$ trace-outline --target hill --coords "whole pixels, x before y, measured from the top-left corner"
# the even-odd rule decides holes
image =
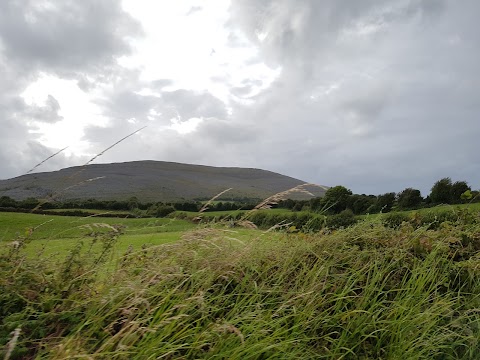
[[[29,197],[44,198],[52,194],[59,200],[86,199],[93,198],[101,200],[123,200],[135,196],[141,201],[176,201],[200,199],[209,199],[227,188],[233,188],[221,198],[238,198],[262,199],[304,183],[304,181],[269,171],[259,169],[231,167],[217,167],[158,161],[135,161],[131,162],[104,164],[93,164],[85,166],[66,168],[58,171],[29,174],[6,180],[0,180],[0,196],[8,196],[20,201]],[[321,188],[313,187],[312,192],[318,197],[325,193]]]

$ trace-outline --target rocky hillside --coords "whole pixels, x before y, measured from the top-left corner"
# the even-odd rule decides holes
[[[105,164],[93,164],[88,166],[67,168],[58,171],[30,174],[6,180],[0,180],[0,196],[9,196],[15,199],[20,200],[30,197],[39,198],[44,198],[52,194],[59,200],[72,199],[83,199],[94,198],[104,200],[122,200],[135,196],[141,201],[175,201],[199,199],[208,199],[228,188],[234,188],[224,195],[222,199],[247,198],[263,199],[278,192],[286,190],[303,183],[301,180],[264,170],[248,168],[222,167],[216,167],[157,161],[136,161],[132,162]],[[323,195],[324,190],[313,186],[310,190],[317,196]]]

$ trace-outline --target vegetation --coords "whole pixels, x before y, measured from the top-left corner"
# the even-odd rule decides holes
[[[147,358],[302,359],[316,358],[333,359],[381,358],[386,359],[477,359],[480,352],[480,220],[477,212],[442,223],[434,229],[404,222],[394,228],[384,226],[379,218],[363,221],[351,227],[331,233],[266,233],[250,230],[245,237],[238,229],[200,227],[184,233],[182,240],[173,243],[127,251],[119,258],[112,257],[122,236],[123,228],[113,224],[93,229],[89,239],[75,244],[61,257],[28,256],[28,250],[36,241],[26,236],[4,243],[0,255],[0,343],[4,356],[11,350],[11,359],[36,357],[54,359],[71,358],[143,359]]]
[[[425,198],[422,197],[420,190],[409,187],[398,193],[391,192],[379,195],[354,194],[348,189],[343,186],[336,186],[328,189],[323,197],[315,198],[308,200],[294,200],[288,199],[279,203],[278,206],[289,209],[293,211],[310,211],[331,214],[338,214],[345,210],[349,209],[356,215],[360,215],[380,213],[387,213],[391,211],[398,211],[420,209],[443,204],[462,204],[480,202],[479,191],[472,191],[465,181],[457,181],[453,183],[450,178],[443,178],[434,184],[429,195]]]

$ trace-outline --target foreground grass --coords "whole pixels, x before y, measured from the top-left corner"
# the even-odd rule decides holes
[[[180,241],[126,252],[106,274],[104,265],[122,237],[119,230],[106,228],[91,238],[100,248],[92,252],[87,243],[75,247],[62,259],[52,260],[47,257],[31,258],[25,255],[33,241],[0,257],[0,341],[5,353],[12,348],[12,358],[31,357],[55,359],[73,358],[114,359],[308,359],[312,358],[335,359],[479,359],[480,349],[480,223],[445,223],[437,230],[415,229],[408,223],[397,229],[387,228],[375,221],[366,221],[345,230],[312,235],[268,234],[217,228],[199,228],[185,233]],[[11,341],[14,329],[20,329],[17,344]]]

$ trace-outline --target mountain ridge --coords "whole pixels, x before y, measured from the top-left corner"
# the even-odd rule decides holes
[[[0,180],[0,196],[8,196],[20,201],[29,197],[44,198],[51,196],[58,200],[81,200],[91,198],[102,200],[123,200],[135,196],[141,201],[174,201],[208,199],[227,189],[232,188],[221,199],[249,198],[254,199],[262,199],[277,193],[305,183],[301,180],[267,170],[253,168],[231,167],[223,167],[150,160],[141,160],[128,162],[97,164],[70,167],[55,171],[27,174],[4,180]],[[319,187],[310,188],[316,196],[321,196],[325,191]]]

